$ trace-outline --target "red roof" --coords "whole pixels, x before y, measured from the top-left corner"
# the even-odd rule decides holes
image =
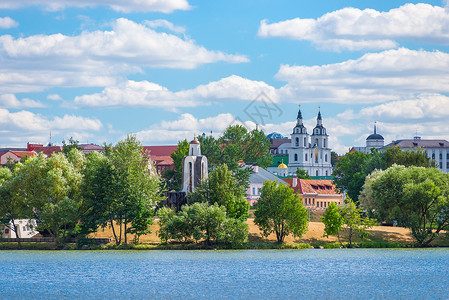
[[[143,146],[144,153],[145,152],[150,152],[148,153],[152,156],[169,156],[177,149],[177,145],[169,145],[165,146]]]
[[[335,186],[331,180],[304,179],[297,179],[297,183],[296,187],[292,187],[293,183],[293,178],[286,178],[282,180],[284,180],[294,189],[295,193],[300,194],[307,194],[330,195],[340,195]]]
[[[173,165],[173,159],[169,156],[161,156],[151,155],[150,158],[152,162],[154,162],[155,165]]]
[[[18,157],[20,158],[26,156],[35,156],[38,154],[34,151],[7,151],[11,153],[12,153]]]
[[[63,151],[63,147],[61,146],[47,146],[45,147],[37,147],[33,150],[38,153],[42,153],[48,157],[52,157],[50,156],[55,153],[61,152]]]
[[[101,151],[104,150],[104,147],[98,145],[92,144],[81,144],[77,146],[81,147],[84,150]]]

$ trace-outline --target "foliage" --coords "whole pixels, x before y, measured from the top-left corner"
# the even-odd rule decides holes
[[[416,240],[418,246],[425,246],[430,244],[443,231],[449,229],[449,175],[442,172],[434,168],[412,167],[407,167],[395,165],[384,171],[380,171],[367,178],[364,187],[363,193],[360,199],[361,206],[368,210],[371,214],[381,220],[389,222],[396,219],[400,225],[410,228],[412,235]]]
[[[63,152],[66,156],[67,155],[74,149],[79,150],[83,150],[82,148],[78,146],[79,142],[72,137],[70,137],[68,143],[64,140],[63,141]]]
[[[301,237],[307,230],[308,226],[308,211],[304,207],[302,203],[299,199],[298,195],[294,194],[292,189],[287,186],[282,184],[278,185],[276,181],[265,181],[261,190],[261,194],[256,206],[254,223],[258,226],[265,237],[274,232],[276,236],[278,243],[283,243],[284,237],[290,234],[290,233],[297,237]]]
[[[336,164],[339,159],[339,157],[337,153],[333,151],[331,151],[331,163],[334,168]]]
[[[350,198],[354,199],[357,202],[367,175],[371,173],[375,170],[384,170],[395,164],[408,166],[432,167],[436,165],[426,156],[426,152],[422,148],[402,150],[399,146],[392,146],[385,149],[385,151],[379,151],[376,149],[372,149],[370,154],[366,154],[358,151],[345,155],[336,163],[336,167],[333,173],[335,186],[342,191],[346,191]]]
[[[311,179],[311,178],[308,173],[304,170],[303,169],[297,168],[296,172],[296,176],[300,179]]]
[[[163,175],[164,180],[166,181],[166,185],[168,190],[173,190],[177,191],[181,190],[182,180],[182,170],[183,158],[188,155],[189,149],[189,143],[186,139],[182,141],[179,141],[177,148],[170,156],[173,160],[174,166],[175,166],[174,170],[166,170]]]
[[[248,216],[249,204],[246,199],[244,186],[238,183],[236,179],[232,176],[232,172],[228,170],[227,165],[220,165],[210,173],[208,178],[199,184],[199,185],[194,191],[194,192],[188,195],[188,199],[189,203],[204,202],[208,203],[211,205],[215,203],[226,208],[228,217],[242,220],[246,220]]]
[[[351,248],[353,239],[355,233],[358,233],[363,239],[367,234],[366,229],[370,228],[376,224],[375,220],[367,217],[362,217],[363,211],[362,209],[356,207],[355,203],[349,198],[345,198],[345,205],[339,207],[335,203],[331,203],[326,210],[324,216],[322,217],[322,221],[325,225],[325,234],[322,236],[337,235],[337,236],[341,246],[342,244],[340,232],[345,231],[347,232],[347,241]]]
[[[233,246],[240,246],[247,242],[248,236],[248,225],[243,221],[227,217],[226,210],[223,206],[219,206],[215,203],[213,206],[206,203],[193,203],[195,204],[183,206],[181,211],[177,214],[174,210],[164,207],[158,211],[160,229],[158,234],[163,242],[167,242],[173,240],[188,242],[193,239],[196,243],[204,239],[206,244],[211,246],[214,242],[220,244],[227,244]]]
[[[360,192],[364,183],[366,175],[367,175],[363,169],[364,164],[367,162],[369,156],[364,153],[356,151],[340,158],[332,175],[334,176],[334,183],[341,192],[346,191],[350,198],[357,199]]]
[[[423,167],[434,167],[435,163],[427,157],[425,149],[419,148],[402,150],[400,146],[391,146],[386,149],[385,155],[386,167],[391,167],[393,164],[402,165],[406,167],[412,166]]]
[[[123,235],[125,244],[127,244],[127,233],[134,234],[138,236],[151,232],[148,226],[152,224],[153,208],[161,199],[160,194],[160,182],[158,176],[150,172],[148,161],[144,155],[142,146],[135,136],[130,135],[124,140],[118,142],[114,147],[106,146],[106,156],[97,153],[89,156],[88,165],[86,169],[85,212],[83,219],[84,231],[96,230],[98,226],[102,227],[111,226],[116,244],[121,244]],[[115,227],[118,226],[118,233]]]
[[[241,161],[248,163],[256,163],[261,167],[265,168],[272,163],[272,158],[269,152],[270,142],[266,137],[263,131],[255,129],[248,132],[246,128],[240,125],[233,126],[229,126],[225,131],[219,141],[223,147],[221,163],[227,164],[231,170],[236,170],[238,166],[238,162]]]
[[[16,168],[10,181],[11,201],[24,204],[18,206],[26,216],[36,219],[39,231],[48,231],[55,239],[58,246],[64,239],[73,230],[74,230],[79,219],[79,209],[82,202],[81,191],[83,179],[82,171],[83,161],[81,160],[74,164],[62,153],[57,153],[47,159],[43,154],[30,158]],[[77,154],[72,154],[73,161],[76,161]],[[29,215],[30,210],[33,213]]]

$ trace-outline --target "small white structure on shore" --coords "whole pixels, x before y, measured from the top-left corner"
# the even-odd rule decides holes
[[[30,219],[18,219],[20,220],[15,220],[15,223],[16,231],[14,231],[12,222],[10,222],[6,224],[1,224],[0,222],[0,237],[3,238],[16,238],[16,232],[19,238],[31,238],[37,234],[39,233],[39,232],[35,230],[36,226],[36,222],[34,219],[28,220]]]

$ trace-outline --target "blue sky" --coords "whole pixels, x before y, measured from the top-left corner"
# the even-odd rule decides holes
[[[329,135],[331,148],[342,155],[350,146],[363,146],[375,123],[388,144],[394,139],[411,138],[417,133],[424,138],[449,138],[449,6],[443,1],[408,2],[404,1],[285,1],[252,0],[232,1],[150,0],[1,0],[0,8],[0,147],[14,146],[23,147],[28,143],[48,143],[51,131],[53,143],[58,144],[72,136],[82,143],[114,143],[133,132],[146,145],[174,144],[179,140],[203,133],[219,136],[229,124],[242,123],[249,128],[260,127],[267,133],[275,131],[288,136],[294,125],[299,103],[309,132],[313,129],[319,106]]]

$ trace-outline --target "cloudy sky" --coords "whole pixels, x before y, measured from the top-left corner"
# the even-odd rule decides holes
[[[275,131],[288,136],[294,125],[299,103],[309,132],[314,128],[319,106],[330,137],[330,146],[341,155],[351,146],[363,146],[375,123],[388,144],[393,139],[411,138],[417,133],[424,138],[449,139],[449,5],[444,1],[411,2],[391,0],[374,1],[236,0],[220,1],[174,0],[0,0],[0,147],[25,147],[27,142],[47,144],[50,140],[56,144],[73,137],[83,143],[115,143],[129,133],[135,133],[145,145],[175,144],[179,140],[203,133],[219,136],[228,125],[242,123],[249,128],[260,127],[267,133]]]

